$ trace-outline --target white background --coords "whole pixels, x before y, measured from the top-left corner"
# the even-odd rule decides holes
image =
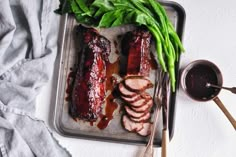
[[[183,6],[186,12],[186,22],[183,42],[187,53],[182,55],[181,64],[182,68],[191,61],[199,59],[206,59],[211,61],[218,65],[223,74],[225,86],[236,86],[236,12],[236,0],[175,0]],[[236,133],[234,129],[220,110],[213,102],[202,103],[191,101],[183,92],[180,88],[177,95],[176,110],[176,119],[174,136],[169,146],[169,157],[234,157],[236,154]],[[138,146],[86,140],[67,138],[58,135],[53,128],[52,123],[52,116],[54,108],[54,100],[50,99],[55,97],[55,83],[58,79],[53,79],[41,92],[37,100],[37,117],[44,120],[50,127],[53,132],[55,137],[59,140],[60,144],[67,148],[74,157],[135,157],[141,148]],[[219,96],[232,114],[236,119],[236,96],[226,91],[221,91]],[[155,149],[156,156],[160,156],[160,149]]]

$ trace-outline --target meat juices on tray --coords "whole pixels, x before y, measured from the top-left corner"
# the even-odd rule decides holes
[[[95,29],[91,28],[86,28],[81,25],[76,27],[76,30],[78,34],[78,38],[82,41],[80,41],[81,46],[80,55],[79,66],[77,70],[72,93],[72,100],[70,108],[70,113],[73,118],[77,118],[88,121],[96,121],[98,117],[102,110],[102,104],[104,104],[106,90],[105,86],[106,76],[106,62],[108,61],[108,57],[111,51],[110,41],[104,37],[100,35]]]

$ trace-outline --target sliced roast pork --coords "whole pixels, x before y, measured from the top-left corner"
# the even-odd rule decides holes
[[[127,114],[123,116],[123,126],[124,126],[126,130],[134,132],[142,136],[146,136],[150,134],[150,129],[149,125],[151,124],[149,121],[151,117],[151,115],[150,111],[153,105],[153,101],[152,98],[149,93],[148,93],[144,91],[152,86],[152,85],[151,81],[146,78],[142,76],[127,76],[123,81],[118,84],[118,89],[121,95],[119,96],[125,101],[125,105],[124,108],[126,113]],[[138,127],[138,125],[140,130],[137,131],[136,127]],[[140,129],[141,125],[143,127]]]
[[[140,99],[137,100],[132,102],[133,101],[129,101],[130,106],[138,108],[143,106],[147,104],[148,102],[149,101],[153,98],[148,94],[149,95],[145,94],[142,94],[144,95],[140,95]]]
[[[135,122],[146,122],[151,116],[150,112],[148,112],[146,113],[139,118],[130,117],[131,120]]]
[[[144,103],[143,104],[143,105],[139,107],[135,107],[130,104],[132,110],[134,110],[136,112],[146,112],[150,110],[153,105],[153,102],[151,98],[150,100]]]
[[[137,94],[132,97],[128,97],[121,95],[121,98],[125,101],[131,104],[135,104],[133,105],[138,107],[142,105],[143,103],[143,101],[148,101],[149,99],[153,99],[152,98],[148,93],[144,92],[142,93],[135,93]]]
[[[123,125],[125,129],[131,132],[140,132],[138,131],[142,130],[143,126],[143,123],[137,123],[129,119],[129,117],[125,115],[123,115],[122,120]]]
[[[80,25],[77,27],[78,37],[81,41],[81,53],[78,70],[77,71],[72,94],[72,100],[70,109],[70,113],[73,118],[78,118],[84,120],[91,121],[95,121],[100,113],[102,108],[102,104],[104,103],[105,95],[106,66],[106,62],[111,51],[110,44],[109,40],[99,34],[95,29],[91,28],[87,28]]]
[[[141,99],[142,99],[141,95],[139,94],[134,95],[136,96],[130,97],[121,96],[121,98],[125,101],[129,103],[132,103],[137,101]]]
[[[153,86],[152,82],[148,79],[142,76],[129,76],[125,78],[124,83],[124,84],[127,88],[128,89],[132,91],[139,92],[141,92],[149,88],[152,88]]]
[[[137,95],[137,93],[129,90],[125,87],[123,83],[121,83],[118,85],[118,89],[120,93],[122,96],[130,98],[131,97],[135,97],[133,96]]]
[[[143,117],[141,116],[145,115],[146,112],[137,112],[133,111],[130,107],[126,106],[125,105],[125,110],[128,116],[129,115],[131,117],[138,118]]]
[[[143,128],[139,131],[137,133],[142,136],[147,136],[151,134],[151,132],[153,124],[149,122],[145,123],[143,123]]]

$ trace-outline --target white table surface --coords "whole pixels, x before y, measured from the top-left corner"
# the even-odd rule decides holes
[[[183,43],[187,52],[181,56],[181,67],[183,67],[191,61],[199,59],[207,59],[213,62],[219,66],[224,78],[224,86],[236,86],[236,10],[236,0],[175,0],[183,6],[186,12],[186,23]],[[220,110],[213,101],[205,103],[194,102],[185,95],[180,88],[177,95],[176,110],[176,116],[174,136],[169,146],[169,157],[232,157],[236,156],[236,133],[234,129]],[[42,90],[37,100],[37,117],[44,120],[49,126],[60,143],[69,150],[74,157],[136,157],[140,148],[138,146],[86,140],[67,138],[58,135],[53,128],[52,123],[52,114],[54,109],[55,83],[58,80],[54,78]],[[219,96],[232,114],[236,119],[236,96],[226,91],[221,91]],[[160,157],[160,149],[155,149],[155,153]]]

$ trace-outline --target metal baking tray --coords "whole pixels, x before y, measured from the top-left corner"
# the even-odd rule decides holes
[[[120,106],[116,109],[113,115],[113,118],[108,126],[104,129],[99,129],[95,124],[91,125],[89,122],[77,121],[77,122],[73,119],[71,117],[68,112],[68,102],[66,99],[67,95],[66,91],[67,87],[67,80],[72,68],[76,64],[77,60],[77,55],[74,33],[75,35],[74,28],[77,24],[78,25],[72,15],[66,15],[62,17],[62,24],[61,33],[62,37],[60,43],[60,51],[58,75],[57,91],[56,96],[54,116],[54,126],[58,133],[63,136],[77,138],[115,142],[131,144],[146,144],[149,138],[140,136],[134,133],[129,132],[124,129],[121,123],[121,115]],[[172,22],[181,40],[183,34],[185,19],[185,12],[183,8],[178,4],[174,2],[161,2],[167,11],[168,15]],[[171,93],[169,103],[169,127],[170,141],[173,136],[174,131],[175,107],[176,93]],[[120,27],[104,29],[97,29],[101,34],[112,39],[112,35],[117,35],[120,33],[124,34],[128,30],[133,26],[122,26]],[[159,121],[157,125],[156,134],[154,141],[154,146],[160,146],[161,142],[162,118],[161,120],[161,114]],[[177,78],[178,78],[179,64],[179,62],[176,68]],[[112,51],[114,51],[114,43],[110,42],[113,43],[112,47]],[[177,87],[178,85],[178,80],[177,81]]]

